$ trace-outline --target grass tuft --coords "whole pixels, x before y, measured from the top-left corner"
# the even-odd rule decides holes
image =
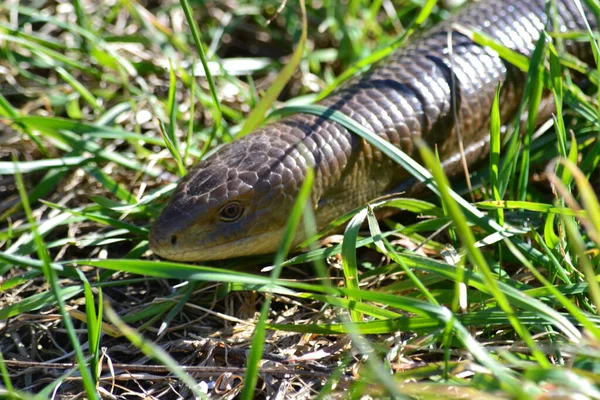
[[[564,40],[587,41],[598,61],[598,32],[543,32],[530,60],[489,38],[460,26],[455,28],[527,73],[518,119],[501,127],[499,95],[491,108],[490,161],[469,171],[472,186],[447,181],[433,152],[421,146],[425,167],[343,114],[312,104],[403,45],[421,31],[448,17],[452,11],[437,1],[261,2],[254,0],[198,2],[167,0],[159,2],[48,1],[26,7],[17,2],[0,2],[0,292],[0,396],[14,399],[149,396],[170,398],[306,396],[428,398],[456,396],[483,398],[600,397],[600,316],[600,204],[597,193],[600,152],[600,65],[589,65],[563,52]],[[309,203],[312,175],[306,180],[277,254],[199,265],[159,260],[148,248],[148,231],[179,179],[190,166],[273,117],[303,112],[334,120],[379,149],[430,189],[430,198],[383,197],[342,216],[319,233]],[[539,105],[553,103],[557,112],[540,127]],[[290,247],[295,229],[304,229],[308,238],[297,250]],[[597,14],[598,0],[584,1]],[[391,209],[401,214],[386,219]]]

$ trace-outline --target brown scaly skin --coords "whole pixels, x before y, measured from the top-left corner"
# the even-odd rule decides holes
[[[322,228],[337,217],[382,195],[396,190],[409,180],[408,174],[374,148],[336,123],[311,115],[297,114],[260,128],[251,134],[227,145],[199,164],[180,182],[169,203],[153,226],[150,236],[150,246],[155,253],[165,258],[182,261],[212,260],[274,252],[278,246],[295,197],[304,179],[307,165],[315,167],[315,180],[311,196],[318,227]],[[490,109],[498,82],[503,82],[500,97],[502,123],[514,117],[522,95],[525,75],[503,61],[493,52],[483,48],[456,31],[452,32],[452,62],[447,47],[448,36],[453,23],[483,32],[510,48],[529,56],[546,21],[544,0],[492,0],[480,2],[465,8],[450,20],[441,24],[399,51],[365,75],[355,79],[319,103],[340,111],[379,134],[412,157],[416,157],[414,138],[421,138],[430,146],[437,146],[449,177],[462,173],[456,128],[458,127],[466,150],[467,163],[472,164],[486,157]],[[585,26],[572,0],[558,0],[558,29],[583,31]],[[567,51],[588,62],[592,60],[590,43],[564,42]],[[455,81],[455,97],[458,119],[454,118],[452,108],[452,73]],[[598,26],[589,12],[590,23],[594,29]],[[295,241],[303,239],[300,232]]]

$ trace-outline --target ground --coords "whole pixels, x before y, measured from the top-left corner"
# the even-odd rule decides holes
[[[356,218],[303,251],[291,253],[281,265],[271,255],[197,265],[165,262],[151,253],[147,243],[148,231],[182,172],[209,150],[234,139],[269,88],[281,84],[283,89],[270,106],[278,107],[290,100],[309,102],[356,63],[392,45],[411,25],[424,2],[314,1],[307,5],[308,36],[299,65],[289,77],[278,75],[301,43],[302,16],[300,3],[242,0],[191,3],[213,79],[207,79],[182,8],[186,1],[7,1],[0,5],[0,349],[0,396],[79,398],[151,398],[236,397],[305,398],[362,396],[424,398],[600,398],[598,309],[600,296],[598,284],[600,209],[590,181],[599,161],[597,69],[578,67],[590,83],[578,92],[568,79],[546,80],[547,92],[559,93],[558,82],[564,85],[564,128],[545,125],[529,156],[521,153],[531,171],[524,186],[517,176],[501,173],[498,184],[489,179],[489,164],[472,171],[475,193],[458,205],[451,197],[394,201],[402,216],[380,220],[378,228],[369,214],[370,229]],[[415,34],[447,17],[451,11],[440,1]],[[489,233],[496,222],[514,226],[510,241]],[[568,155],[573,167],[546,168],[547,163],[560,154]],[[268,274],[273,263],[284,268],[274,282]],[[493,193],[506,182],[507,192],[500,203]],[[481,210],[489,214],[488,222],[474,218]],[[576,64],[562,56],[564,66]],[[452,187],[465,194],[460,183]]]

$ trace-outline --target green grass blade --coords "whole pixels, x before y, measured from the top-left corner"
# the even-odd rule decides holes
[[[40,310],[40,309],[49,305],[56,305],[55,294],[52,292],[46,291],[48,292],[39,293],[35,294],[15,303],[5,306],[0,311],[0,320],[6,320],[24,313]],[[80,294],[83,288],[76,286],[68,286],[70,287],[61,288],[59,295],[63,302]]]
[[[457,233],[467,253],[467,256],[473,265],[480,270],[486,282],[498,303],[499,307],[506,313],[510,320],[513,327],[517,333],[525,342],[531,350],[537,361],[541,366],[546,367],[550,366],[549,362],[529,333],[520,322],[515,312],[503,292],[499,289],[496,278],[489,267],[482,253],[475,245],[475,239],[472,232],[465,222],[464,217],[459,206],[450,195],[449,184],[439,164],[435,162],[433,154],[422,144],[419,145],[422,159],[431,171],[437,182],[442,197],[454,222]]]
[[[549,50],[550,76],[550,82],[556,108],[555,125],[559,154],[565,158],[567,155],[567,137],[563,114],[563,103],[564,99],[563,78],[560,62],[557,51],[553,45],[549,42],[548,46]]]
[[[205,143],[201,157],[204,156],[210,147],[212,141],[218,132],[221,132],[222,128],[222,111],[214,81],[206,57],[203,44],[201,39],[200,32],[195,19],[188,0],[179,0],[185,15],[201,62],[204,70],[211,94],[213,102],[214,112],[213,118],[214,122],[213,130],[209,140]]]
[[[578,230],[574,220],[572,219],[563,218],[563,223],[565,227],[568,240],[572,248],[574,248],[575,252],[578,257],[579,265],[587,280],[588,281],[590,297],[594,303],[596,310],[596,314],[600,313],[600,285],[597,280],[597,274],[596,269],[586,253],[586,248],[582,237]],[[596,330],[595,333],[599,333]]]
[[[584,210],[574,210],[570,208],[541,203],[525,201],[513,201],[510,200],[506,201],[484,201],[476,203],[479,208],[491,210],[508,209],[519,209],[543,213],[549,213],[561,215],[578,216],[583,218],[587,217],[589,213]]]
[[[98,102],[94,95],[82,84],[66,70],[62,67],[58,66],[57,65],[56,70],[59,75],[77,92],[78,92],[83,100],[96,111],[102,111],[102,108],[98,104]]]
[[[37,224],[32,214],[31,208],[28,202],[28,197],[20,173],[17,169],[15,176],[17,185],[23,206],[29,222],[32,227],[32,233],[37,246],[38,255],[42,263],[42,270],[51,288],[59,308],[68,336],[76,354],[78,367],[80,373],[82,377],[82,381],[86,394],[89,399],[97,399],[98,395],[95,389],[93,378],[86,364],[86,360],[78,340],[71,318],[66,310],[66,306],[60,294],[61,291],[55,271],[50,266],[51,262],[47,250],[37,229]]]
[[[543,64],[546,51],[546,36],[541,34],[537,42],[529,63],[528,78],[530,78],[530,84],[526,86],[526,90],[524,94],[528,99],[528,109],[526,131],[523,140],[523,146],[521,156],[521,161],[517,191],[517,200],[525,200],[528,190],[530,159],[530,152],[532,137],[536,127],[538,112],[544,87],[543,77],[544,73]]]
[[[192,98],[190,102],[190,108],[189,112],[190,118],[188,124],[188,128],[186,136],[186,144],[183,158],[182,162],[185,167],[190,153],[191,146],[191,142],[193,135],[194,122],[195,108],[195,98]],[[191,69],[191,81],[190,92],[193,94],[196,90],[196,82],[195,75],[194,64],[192,64]]]
[[[270,282],[271,286],[275,285],[281,272],[283,263],[292,247],[292,244],[302,217],[302,214],[306,204],[310,199],[310,193],[313,185],[314,175],[313,170],[308,168],[305,179],[296,198],[280,245],[275,257],[274,267],[271,273]],[[265,301],[261,309],[261,314],[258,322],[255,328],[252,340],[252,347],[249,354],[247,364],[247,368],[243,390],[240,397],[248,400],[254,398],[254,393],[257,381],[260,364],[263,354],[266,332],[266,322],[270,309],[271,295],[267,294]]]
[[[304,0],[300,0],[300,5],[302,25],[302,30],[300,38],[295,51],[288,62],[281,71],[246,120],[237,137],[241,137],[255,130],[263,121],[267,113],[293,74],[300,62],[304,53],[307,34],[307,24]]]
[[[358,236],[358,232],[364,221],[367,216],[367,208],[365,208],[356,214],[348,224],[344,236],[342,247],[342,264],[344,272],[346,287],[354,290],[358,289],[358,271],[356,255],[356,243]],[[352,321],[357,322],[361,321],[362,317],[359,313],[353,312],[352,315]]]
[[[166,129],[162,121],[160,123],[161,131],[167,147],[177,163],[179,176],[184,176],[186,173],[186,169],[179,151],[179,142],[176,135],[177,119],[176,89],[177,85],[177,81],[171,60],[169,66],[169,90],[167,102],[167,113],[169,117],[169,125]]]
[[[500,180],[499,182],[500,164],[501,138],[501,125],[499,103],[500,89],[502,88],[498,85],[492,106],[490,121],[490,185],[492,193],[492,198],[496,201],[502,201],[502,196],[500,193]],[[504,214],[502,210],[497,210],[495,214],[498,225],[504,226]]]
[[[185,175],[186,171],[178,149],[177,140],[173,138],[169,132],[171,128],[167,128],[162,121],[159,121],[160,130],[167,148],[173,157],[176,161],[178,168],[178,173],[180,177]]]
[[[5,388],[8,393],[8,398],[11,400],[12,396],[11,394],[14,390],[11,379],[5,364],[3,354],[2,356],[2,351],[0,351],[0,373]]]
[[[77,270],[78,273],[83,284],[85,300],[86,320],[88,332],[88,339],[89,349],[91,353],[90,362],[90,369],[95,386],[98,382],[98,378],[100,373],[99,363],[100,355],[100,342],[102,318],[100,310],[96,311],[94,296],[89,282],[85,276],[81,271]],[[99,308],[101,303],[102,303],[101,292],[100,292],[98,300]]]
[[[74,157],[67,157],[56,159],[46,159],[31,161],[25,161],[13,163],[13,162],[0,162],[0,175],[14,175],[18,169],[22,173],[30,173],[38,171],[43,171],[48,169],[65,167],[82,166],[83,164],[93,160],[93,158],[81,156],[76,156]]]

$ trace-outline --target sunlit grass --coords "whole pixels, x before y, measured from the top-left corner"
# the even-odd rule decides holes
[[[530,60],[477,33],[464,31],[528,73],[520,112],[528,117],[522,136],[515,133],[502,148],[498,99],[491,110],[491,161],[471,174],[476,202],[467,200],[461,183],[450,186],[431,151],[421,144],[424,167],[347,116],[309,103],[402,45],[422,25],[429,26],[449,15],[432,1],[392,6],[391,1],[308,4],[305,15],[298,3],[262,2],[247,0],[234,10],[219,2],[194,9],[184,0],[148,10],[141,3],[107,4],[78,1],[70,5],[47,4],[46,12],[0,4],[0,123],[17,138],[0,147],[0,296],[0,346],[1,396],[48,398],[52,393],[93,398],[127,390],[142,393],[156,384],[171,395],[202,397],[230,375],[239,375],[216,389],[247,398],[270,393],[283,381],[274,371],[281,369],[294,383],[323,395],[343,393],[433,398],[449,396],[451,390],[476,397],[508,396],[516,398],[575,392],[592,398],[599,397],[600,283],[600,206],[597,195],[597,168],[600,161],[598,71],[560,52],[560,35],[551,33],[540,39]],[[330,118],[374,145],[432,190],[426,199],[385,198],[340,217],[324,232],[314,233],[314,216],[304,207],[311,185],[304,186],[278,254],[199,265],[160,261],[148,251],[147,232],[178,179],[196,161],[256,127],[274,109],[269,118],[300,112]],[[545,92],[552,92],[558,112],[540,139],[534,140],[538,107]],[[296,225],[306,229],[311,238],[295,253],[289,245]],[[402,211],[408,218],[376,220],[375,214],[390,207]],[[573,68],[592,83],[582,91],[565,72]],[[178,352],[178,344],[193,342],[196,353]],[[157,364],[169,370],[151,376],[144,368]],[[596,32],[580,32],[578,39],[589,40]],[[260,270],[272,265],[270,278]],[[207,369],[185,372],[188,365]],[[307,374],[295,381],[294,370]],[[328,234],[344,231],[342,240]],[[328,247],[317,241],[329,237]]]

